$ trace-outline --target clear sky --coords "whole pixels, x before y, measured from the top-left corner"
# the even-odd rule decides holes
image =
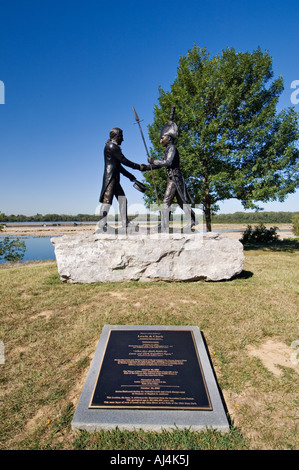
[[[5,88],[5,103],[0,105],[0,156],[1,160],[0,211],[7,214],[94,213],[97,208],[103,173],[103,148],[112,127],[121,127],[124,132],[123,153],[130,159],[138,163],[146,163],[146,155],[138,127],[134,124],[133,105],[138,112],[148,146],[147,127],[153,121],[153,108],[158,99],[158,86],[168,91],[176,75],[179,58],[194,46],[205,47],[214,55],[229,46],[239,51],[252,51],[259,46],[273,57],[274,77],[283,76],[285,89],[281,97],[278,110],[291,106],[292,82],[299,79],[298,34],[299,0],[238,0],[174,0],[170,2],[159,0],[115,0],[111,2],[99,0],[1,0],[0,7],[0,78]],[[260,204],[267,210],[299,211],[299,191],[282,203]],[[142,201],[142,195],[133,188],[129,180],[123,177],[122,182],[130,204]],[[238,201],[227,201],[221,204],[221,212],[233,212],[244,209]],[[141,172],[132,171],[141,180]],[[299,112],[299,103],[294,108]]]

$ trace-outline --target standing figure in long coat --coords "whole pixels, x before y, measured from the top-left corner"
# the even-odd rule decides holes
[[[119,128],[112,128],[104,149],[104,156],[105,166],[104,170],[102,188],[99,200],[102,204],[100,211],[100,219],[96,227],[100,230],[107,230],[107,218],[112,202],[114,195],[118,200],[121,219],[123,228],[124,227],[128,226],[129,222],[127,215],[127,202],[124,191],[120,183],[120,173],[132,181],[136,180],[135,176],[128,172],[122,165],[124,165],[136,170],[145,170],[146,165],[140,165],[129,160],[123,155],[120,146],[123,141],[123,131]]]
[[[148,161],[151,165],[151,169],[166,168],[167,178],[167,185],[162,204],[162,230],[167,230],[169,219],[169,209],[175,197],[179,205],[184,211],[190,224],[190,228],[193,228],[196,224],[195,214],[191,207],[192,201],[187,190],[186,184],[180,169],[180,162],[179,153],[176,146],[173,144],[178,135],[178,129],[176,123],[170,120],[162,129],[160,136],[160,143],[166,148],[162,160],[149,157]]]

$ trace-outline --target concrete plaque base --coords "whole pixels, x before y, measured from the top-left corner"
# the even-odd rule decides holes
[[[72,423],[72,428],[90,431],[119,428],[128,430],[141,429],[148,431],[156,431],[186,428],[193,430],[215,429],[225,432],[229,430],[229,425],[200,329],[193,326],[105,325],[100,338]]]

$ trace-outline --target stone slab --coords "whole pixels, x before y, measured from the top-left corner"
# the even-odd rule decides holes
[[[202,234],[158,234],[151,236],[136,235],[116,236],[105,234],[78,234],[52,238],[52,242],[55,247],[55,254],[61,281],[73,283],[114,282],[124,282],[132,280],[145,281],[145,282],[158,280],[173,281],[195,281],[203,279],[207,281],[219,281],[231,279],[242,271],[244,259],[243,246],[239,241],[228,238],[216,233]]]
[[[72,428],[86,430],[91,432],[103,429],[107,430],[116,428],[129,430],[140,429],[148,431],[157,431],[186,428],[194,430],[216,429],[226,433],[229,429],[229,424],[201,332],[198,327],[192,326],[115,325],[104,325],[102,332],[72,422]],[[201,371],[193,370],[193,376],[189,370],[184,380],[186,386],[185,390],[189,390],[188,384],[196,384],[196,379],[201,375],[208,399],[208,403],[205,402],[206,398],[197,398],[195,392],[195,401],[199,400],[199,406],[174,401],[171,397],[176,396],[163,392],[163,398],[158,398],[160,405],[156,405],[153,400],[147,401],[146,392],[142,392],[144,402],[128,401],[122,396],[110,391],[110,394],[106,403],[99,399],[97,406],[93,407],[93,400],[97,386],[105,386],[105,379],[99,382],[100,372],[105,359],[111,332],[138,332],[145,336],[152,333],[167,336],[167,332],[189,332],[193,339],[194,345]],[[152,366],[156,371],[156,377],[158,377],[158,371],[163,369],[162,380],[155,379],[160,385],[167,382],[163,366],[159,366],[159,361]],[[171,390],[183,390],[179,378],[177,384],[173,380]],[[166,349],[162,353],[166,358],[171,341],[163,344]],[[135,371],[126,363],[126,373],[133,373],[138,378]],[[124,390],[128,395],[128,387],[137,381],[126,382]],[[181,394],[189,400],[193,399],[190,392]],[[174,354],[174,359],[177,365],[178,357]],[[115,373],[110,363],[111,375]],[[175,371],[180,367],[175,365],[172,370]],[[133,354],[132,358],[134,361],[134,349],[130,349]],[[138,363],[139,369],[143,367],[141,362]],[[159,392],[154,394],[154,397],[159,397]],[[195,372],[198,376],[193,379]],[[115,355],[120,355],[118,350]],[[141,388],[138,386],[138,394]],[[116,383],[119,388],[120,383]],[[118,404],[114,401],[118,399]]]

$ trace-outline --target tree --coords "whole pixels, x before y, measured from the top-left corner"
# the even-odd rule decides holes
[[[180,154],[182,171],[190,193],[195,203],[202,205],[206,221],[207,230],[211,232],[211,215],[219,209],[217,202],[232,198],[240,200],[245,209],[259,209],[257,201],[266,202],[273,200],[283,201],[288,194],[294,192],[299,182],[297,141],[299,137],[298,126],[298,115],[292,107],[277,113],[276,108],[283,86],[282,76],[273,81],[272,60],[268,52],[263,53],[260,48],[252,52],[237,52],[232,48],[227,48],[212,58],[205,48],[201,49],[195,45],[186,55],[180,58],[176,77],[168,93],[159,87],[159,104],[155,105],[153,123],[148,126],[152,147],[150,151],[152,157],[159,158],[164,152],[159,142],[159,137],[162,126],[168,121],[171,105],[176,107],[175,120],[179,127],[177,146]],[[160,199],[165,189],[166,181],[164,170],[157,170],[154,175]],[[155,201],[155,194],[153,188],[144,199],[147,204]],[[152,180],[149,172],[144,175],[147,182]]]

